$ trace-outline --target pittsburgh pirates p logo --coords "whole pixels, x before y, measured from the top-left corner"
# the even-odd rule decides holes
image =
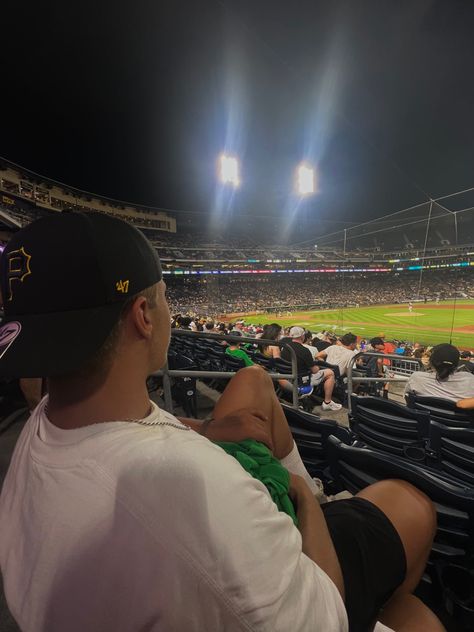
[[[31,274],[30,264],[31,256],[27,254],[23,246],[20,249],[9,252],[6,256],[7,262],[7,275],[9,292],[8,301],[13,300],[13,289],[12,285],[14,281],[23,282],[26,277]]]

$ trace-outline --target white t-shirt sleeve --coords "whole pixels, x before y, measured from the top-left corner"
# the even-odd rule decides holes
[[[154,480],[156,469],[150,464],[130,474],[131,478],[127,486],[134,495],[126,500],[137,507],[133,510],[145,517],[148,526],[164,544],[188,567],[187,577],[183,579],[183,595],[186,581],[201,582],[208,629],[224,629],[223,616],[241,623],[235,628],[271,632],[342,632],[347,630],[347,617],[342,600],[334,584],[322,570],[302,552],[301,536],[290,518],[278,510],[263,484],[246,473],[239,463],[218,447],[192,433],[187,433],[168,462],[160,465],[159,479]]]

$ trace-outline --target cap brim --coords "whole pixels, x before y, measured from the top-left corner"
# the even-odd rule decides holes
[[[26,377],[48,377],[67,374],[81,368],[101,346],[118,320],[123,306],[121,301],[104,306],[74,311],[13,317],[2,323],[2,328],[9,323],[18,322],[21,326],[20,332],[0,358],[0,376],[13,378]]]

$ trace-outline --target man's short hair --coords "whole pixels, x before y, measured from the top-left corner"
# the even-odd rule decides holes
[[[385,345],[385,343],[383,339],[379,337],[375,337],[370,340],[370,345],[373,347],[380,345]]]
[[[357,342],[357,336],[349,332],[345,334],[344,334],[341,339],[341,343],[345,346],[349,346]]]

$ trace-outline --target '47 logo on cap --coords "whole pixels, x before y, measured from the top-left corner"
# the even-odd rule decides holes
[[[9,291],[8,300],[10,302],[13,298],[13,291],[12,284],[14,281],[23,282],[26,277],[31,274],[30,264],[31,256],[21,247],[20,249],[8,252],[6,256],[7,264],[7,275]]]
[[[116,284],[116,290],[119,292],[124,293],[128,293],[129,287],[129,280],[124,280],[126,281],[119,280]]]

